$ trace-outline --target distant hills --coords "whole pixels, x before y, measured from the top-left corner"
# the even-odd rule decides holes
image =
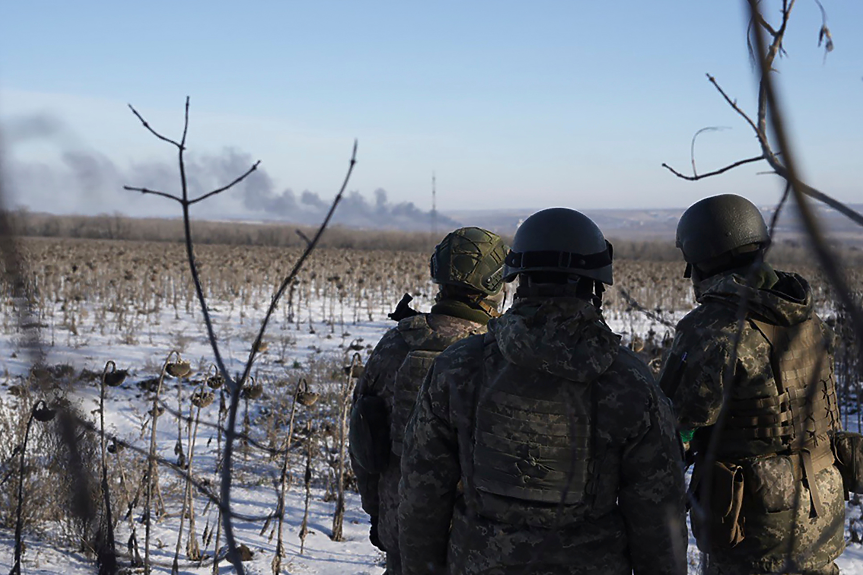
[[[631,240],[674,240],[677,223],[685,208],[672,208],[668,209],[612,209],[584,210],[585,214],[595,221],[607,237]],[[447,216],[463,225],[474,225],[486,228],[508,236],[514,234],[520,222],[536,210],[526,209],[504,209],[500,210],[479,210],[445,211]],[[822,204],[812,202],[826,233],[832,238],[863,246],[863,229],[845,216]],[[783,209],[777,224],[776,235],[782,239],[791,240],[802,237],[803,229],[794,205]],[[767,222],[772,218],[775,206],[759,206]],[[851,208],[863,214],[863,204],[849,204]]]

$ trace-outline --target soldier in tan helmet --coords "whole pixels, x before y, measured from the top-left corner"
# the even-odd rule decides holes
[[[375,348],[355,391],[351,421],[350,452],[361,495],[363,508],[371,517],[372,527],[370,537],[375,545],[387,553],[387,574],[401,575],[398,542],[398,489],[404,428],[415,402],[421,384],[434,358],[450,345],[467,336],[483,332],[489,319],[498,315],[497,309],[502,297],[502,274],[507,248],[498,235],[477,227],[466,227],[451,232],[436,247],[430,262],[431,279],[441,287],[430,313],[421,314],[409,309],[404,299],[391,317],[399,321],[398,326],[388,331]]]

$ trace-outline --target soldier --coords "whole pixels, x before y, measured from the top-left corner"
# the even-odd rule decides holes
[[[409,296],[402,300],[392,318],[399,320],[398,326],[387,332],[375,348],[355,391],[351,422],[351,456],[361,495],[363,508],[371,517],[371,541],[387,554],[387,573],[399,575],[401,571],[398,550],[398,490],[403,433],[419,389],[434,358],[451,344],[472,334],[483,333],[489,319],[500,314],[497,310],[502,298],[502,271],[507,248],[499,236],[478,227],[466,227],[451,232],[436,247],[431,259],[431,279],[441,286],[430,314],[420,314],[407,307]]]
[[[708,572],[726,574],[781,572],[810,573],[839,573],[833,561],[844,549],[844,512],[842,480],[831,450],[831,435],[840,428],[833,375],[833,334],[813,311],[813,298],[808,283],[799,275],[775,270],[762,259],[771,238],[758,208],[743,197],[728,194],[707,198],[692,205],[679,220],[676,242],[687,264],[684,277],[691,277],[699,306],[679,322],[669,359],[660,377],[660,385],[672,400],[681,432],[696,460],[690,491],[698,498],[706,519],[693,515],[692,525],[699,547],[708,553]]]
[[[488,323],[488,333],[463,339],[438,356],[425,380],[405,434],[400,491],[400,545],[404,574],[609,574],[685,574],[686,534],[681,453],[670,406],[645,364],[621,344],[602,319],[600,307],[603,284],[612,284],[612,250],[595,224],[580,212],[554,207],[531,215],[519,228],[506,261],[504,280],[520,279],[512,309]]]

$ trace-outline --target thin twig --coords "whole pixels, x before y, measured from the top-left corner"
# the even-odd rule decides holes
[[[189,98],[188,94],[185,101],[184,126],[182,137],[180,144],[180,148],[184,150],[188,131],[189,120],[190,96]]]
[[[123,186],[124,190],[141,192],[143,194],[150,194],[159,196],[176,201],[182,204],[182,200],[178,197],[171,194],[159,191],[136,187],[127,186]]]
[[[625,289],[623,287],[617,286],[618,291],[630,307],[644,314],[651,319],[665,326],[673,329],[676,328],[676,324],[654,311],[647,308],[640,303]]]
[[[197,203],[217,194],[221,193],[231,188],[242,181],[258,168],[259,163],[260,165],[260,160],[258,160],[243,174],[227,185],[207,193],[187,203],[190,205]]]
[[[757,135],[762,134],[753,120],[738,106],[737,101],[732,99],[728,95],[718,83],[715,78],[715,77],[708,73],[706,75],[708,79],[731,107],[746,121]]]
[[[155,131],[143,117],[138,112],[130,103],[128,106],[132,112],[141,122],[145,128],[149,131],[156,137],[161,140],[171,144],[175,146],[182,151],[183,145],[171,139],[166,137]],[[188,104],[188,97],[187,99],[187,106]],[[184,136],[185,138],[185,131]]]
[[[692,138],[691,143],[691,158],[692,172],[694,176],[697,176],[697,173],[695,157],[695,147],[696,141],[699,135],[705,132],[714,131],[718,131],[728,129],[731,127],[721,126],[709,126],[700,129],[696,131]]]
[[[355,140],[349,166],[344,181],[325,218],[311,242],[297,261],[289,274],[283,281],[272,300],[262,322],[261,327],[252,346],[243,374],[239,381],[244,383],[248,378],[257,352],[270,319],[282,294],[298,273],[305,261],[314,249],[326,228],[342,197],[356,163],[357,141]],[[235,437],[235,428],[237,412],[239,401],[240,386],[238,384],[231,392],[231,400],[228,413],[228,421],[226,426],[224,456],[222,472],[221,500],[223,505],[226,509],[230,509],[232,456]],[[233,527],[230,521],[224,521],[225,536],[229,545],[229,553],[233,546]],[[240,574],[242,567],[235,566]]]
[[[697,174],[693,176],[688,176],[677,171],[666,163],[661,165],[678,177],[690,181],[698,181],[698,180],[719,175],[742,165],[758,161],[765,160],[765,156],[761,155],[736,162],[718,170],[702,174]]]
[[[785,165],[783,166],[795,200],[802,222],[812,244],[813,249],[825,274],[837,293],[838,298],[851,318],[859,349],[860,356],[863,357],[863,313],[852,295],[844,277],[840,272],[840,267],[827,245],[819,224],[806,198],[806,191],[799,178],[790,141],[787,136],[778,100],[769,73],[763,61],[759,60],[761,80],[764,86],[773,129],[777,141],[784,154]],[[747,0],[751,12],[758,12],[754,0]],[[763,51],[763,38],[756,34],[757,47]]]

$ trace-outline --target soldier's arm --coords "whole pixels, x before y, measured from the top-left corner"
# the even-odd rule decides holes
[[[458,455],[457,434],[450,422],[446,369],[438,358],[433,365],[424,383],[406,430],[403,447],[400,488],[399,525],[399,544],[404,575],[445,573],[450,527],[460,473]]]
[[[723,378],[728,365],[733,338],[730,327],[726,326],[721,329],[704,330],[699,328],[697,323],[684,320],[678,326],[673,345],[659,379],[659,385],[671,401],[679,428],[684,432],[712,425],[716,422],[722,405],[723,397]]]
[[[385,334],[374,349],[354,390],[353,397],[354,404],[361,395],[369,393],[381,395],[392,389],[391,381],[400,364],[407,352],[404,341],[394,328]],[[371,516],[377,516],[379,512],[379,475],[366,472],[356,461],[353,452],[349,450],[353,470],[357,479],[358,488],[361,498],[363,510]],[[389,426],[389,421],[384,423]]]
[[[645,415],[640,431],[627,444],[622,455],[621,482],[618,500],[626,525],[633,571],[637,575],[685,575],[686,569],[687,533],[685,519],[685,488],[682,468],[680,444],[676,434],[673,414],[667,401],[650,382]]]

